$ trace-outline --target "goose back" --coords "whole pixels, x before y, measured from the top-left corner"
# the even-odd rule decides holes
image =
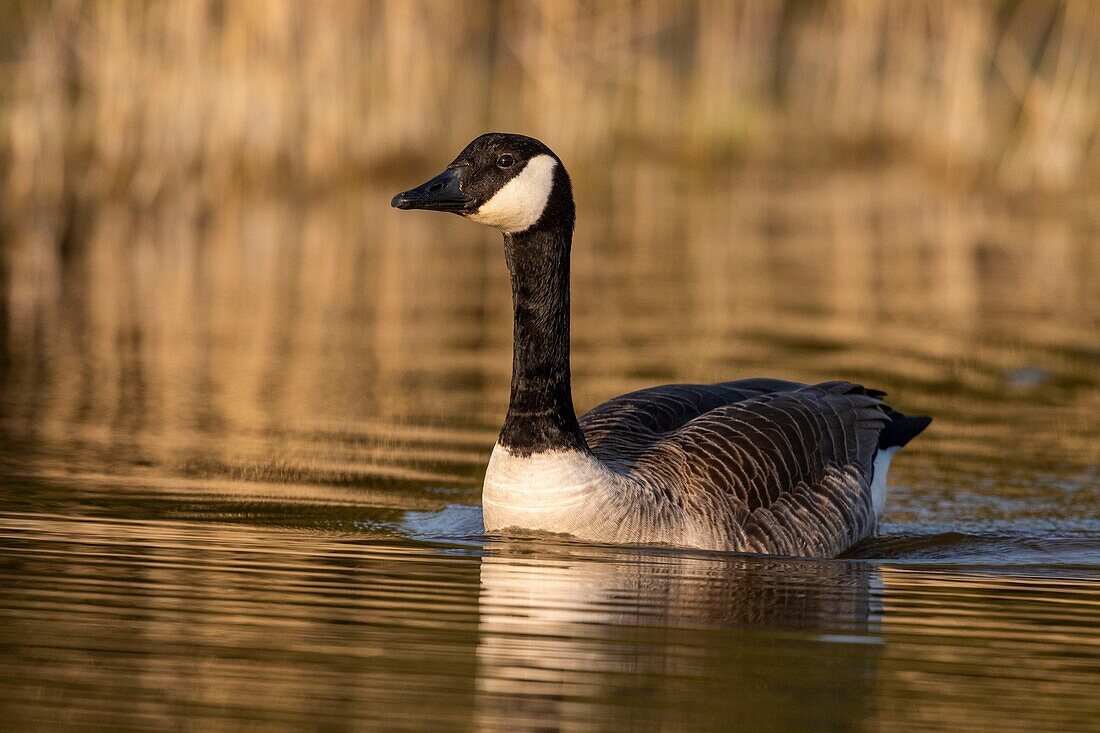
[[[905,417],[881,403],[882,392],[842,381],[810,385],[771,379],[752,379],[708,385],[684,384],[662,386],[627,394],[596,407],[579,420],[594,457],[636,483],[657,490],[658,500],[675,506],[674,513],[703,514],[702,522],[735,528],[724,549],[792,555],[833,556],[874,532],[877,513],[873,493],[875,462],[884,435],[893,443],[905,443],[928,424],[926,419]]]

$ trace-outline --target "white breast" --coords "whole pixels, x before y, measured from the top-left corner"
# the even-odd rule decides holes
[[[691,515],[663,500],[664,493],[630,477],[616,472],[592,455],[568,450],[551,451],[525,456],[514,454],[498,444],[494,449],[487,471],[483,491],[483,513],[485,530],[490,533],[511,529],[530,530],[571,535],[580,539],[604,543],[663,543],[715,549],[732,548],[737,529],[723,521],[719,506],[708,506],[704,497]]]
[[[620,479],[591,455],[565,450],[543,452],[527,456],[514,454],[499,444],[494,448],[486,474],[483,493],[483,508],[485,528],[489,532],[513,528],[571,534],[595,539],[604,522],[594,521],[591,512],[593,507],[605,504],[616,489]]]
[[[467,216],[470,220],[498,228],[507,233],[518,233],[530,228],[538,221],[546,207],[553,187],[555,168],[558,162],[551,156],[543,154],[530,159],[521,171],[475,211]]]

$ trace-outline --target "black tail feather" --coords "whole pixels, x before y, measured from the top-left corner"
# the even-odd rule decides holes
[[[895,447],[899,448],[904,446],[925,429],[932,421],[932,417],[922,416],[907,416],[895,411],[889,410],[888,415],[889,421],[879,435],[879,449],[886,449]]]

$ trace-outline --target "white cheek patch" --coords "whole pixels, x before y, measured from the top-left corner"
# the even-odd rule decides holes
[[[498,228],[507,233],[518,233],[530,228],[538,221],[547,205],[553,185],[556,160],[548,155],[543,154],[530,159],[521,172],[502,187],[495,195],[466,217],[474,221]]]

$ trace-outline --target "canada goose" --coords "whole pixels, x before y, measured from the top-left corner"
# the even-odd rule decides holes
[[[575,214],[570,179],[558,156],[539,140],[516,134],[489,133],[474,139],[440,175],[393,198],[395,208],[447,211],[501,230],[511,282],[514,314],[514,349],[510,401],[506,419],[488,466],[483,489],[483,517],[486,532],[516,529],[562,533],[593,542],[667,544],[707,549],[803,556],[834,556],[873,533],[884,508],[887,469],[892,455],[930,424],[930,417],[905,417],[880,401],[885,393],[841,380],[812,385],[758,377],[714,384],[672,384],[632,392],[599,405],[577,419],[571,397],[569,351],[569,261]]]

